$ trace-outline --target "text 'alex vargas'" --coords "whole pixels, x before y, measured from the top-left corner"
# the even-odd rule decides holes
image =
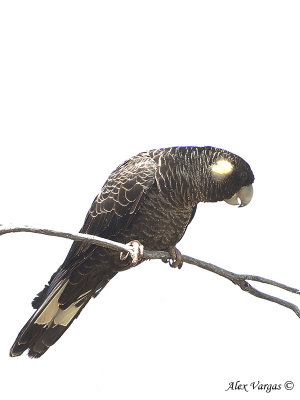
[[[227,391],[233,390],[234,391],[244,391],[248,392],[253,390],[257,390],[264,391],[269,394],[272,390],[281,390],[282,388],[282,384],[264,383],[263,383],[258,380],[259,381],[254,381],[250,383],[242,383],[241,381],[237,381],[229,382],[229,385],[226,390]]]

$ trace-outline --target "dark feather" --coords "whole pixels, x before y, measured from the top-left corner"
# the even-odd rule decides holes
[[[166,250],[171,246],[175,246],[184,234],[196,211],[197,203],[208,201],[212,202],[228,199],[243,186],[251,184],[254,179],[250,166],[239,157],[224,150],[208,147],[175,147],[163,149],[153,150],[136,155],[123,163],[111,174],[92,204],[80,232],[91,234],[125,243],[137,239],[149,250]],[[49,282],[31,303],[37,310],[21,331],[11,349],[11,356],[18,356],[28,349],[30,357],[40,357],[52,345],[56,342],[78,316],[91,298],[96,296],[117,273],[131,266],[129,259],[121,261],[118,252],[82,242],[74,242],[63,264],[52,276]],[[214,178],[212,166],[220,160],[226,160],[233,169],[219,179]]]

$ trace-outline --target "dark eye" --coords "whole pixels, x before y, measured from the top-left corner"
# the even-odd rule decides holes
[[[241,182],[245,182],[247,179],[247,172],[245,171],[240,171],[239,175],[240,177]]]

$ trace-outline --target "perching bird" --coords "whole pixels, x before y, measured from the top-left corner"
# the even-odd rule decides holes
[[[148,250],[158,250],[169,251],[174,267],[182,267],[181,254],[175,247],[184,234],[195,214],[198,202],[215,202],[225,200],[228,204],[244,206],[250,202],[253,192],[252,186],[254,176],[249,165],[240,157],[227,151],[212,147],[173,147],[143,152],[122,163],[109,177],[93,202],[80,232],[95,235],[124,243],[130,242],[143,244],[137,246],[137,258],[133,264],[142,262],[142,245]],[[64,262],[51,278],[48,284],[33,300],[32,305],[36,311],[20,332],[10,351],[10,356],[19,356],[29,348],[28,356],[37,358],[44,354],[61,336],[78,316],[90,299],[96,296],[117,273],[132,266],[131,259],[112,250],[82,242],[74,242]]]

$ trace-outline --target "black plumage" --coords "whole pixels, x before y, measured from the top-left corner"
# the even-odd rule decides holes
[[[231,204],[245,205],[251,200],[254,177],[249,165],[240,157],[224,150],[211,147],[174,147],[143,152],[124,162],[109,176],[100,193],[93,202],[80,232],[87,233],[124,243],[138,239],[147,250],[168,250],[175,247],[184,234],[187,227],[193,218],[198,202],[214,202],[226,200]],[[18,356],[29,348],[29,357],[40,357],[50,346],[54,344],[77,317],[91,298],[96,296],[112,278],[120,271],[130,268],[132,264],[129,257],[121,259],[118,252],[81,242],[74,242],[64,262],[51,278],[48,284],[35,298],[32,303],[36,311],[21,331],[10,351],[10,356]]]

